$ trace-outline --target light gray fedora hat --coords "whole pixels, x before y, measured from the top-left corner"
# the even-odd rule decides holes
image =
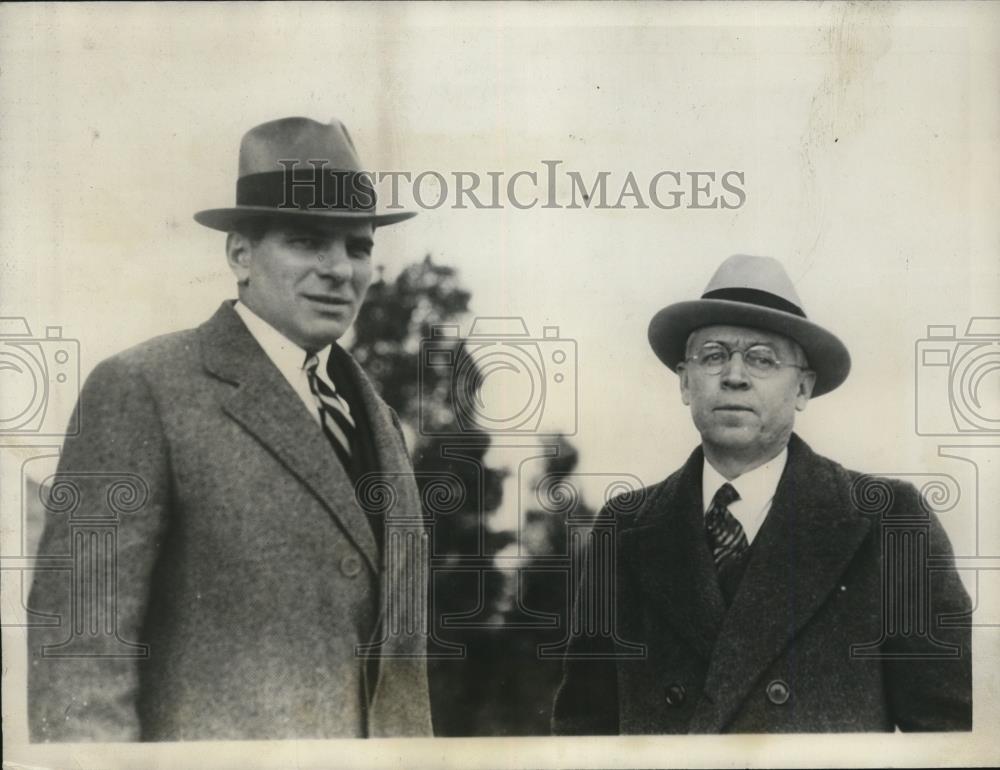
[[[376,198],[373,179],[363,168],[346,127],[336,118],[325,124],[302,117],[290,117],[264,123],[249,130],[241,140],[235,206],[201,211],[194,214],[194,220],[215,230],[230,231],[242,220],[264,217],[341,224],[369,222],[376,227],[395,223],[414,217],[417,212],[376,213]]]
[[[648,336],[651,347],[663,363],[675,372],[684,359],[687,339],[692,330],[711,325],[730,325],[756,328],[784,336],[798,343],[806,354],[810,367],[817,375],[812,397],[830,392],[843,383],[850,371],[851,361],[847,348],[836,336],[807,318],[797,293],[782,264],[774,258],[743,255],[735,255],[726,259],[714,274],[700,299],[671,304],[656,313],[650,322]]]

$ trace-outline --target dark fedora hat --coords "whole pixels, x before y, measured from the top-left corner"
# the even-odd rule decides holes
[[[802,308],[802,304],[782,264],[773,258],[742,255],[734,255],[725,260],[716,271],[699,300],[674,303],[657,312],[650,322],[648,336],[650,344],[660,360],[674,372],[685,357],[687,338],[696,329],[711,325],[734,325],[761,329],[789,338],[801,346],[816,377],[813,393],[814,397],[830,392],[844,382],[850,370],[851,360],[847,348],[835,335],[809,320]]]
[[[377,227],[402,221],[415,216],[416,212],[376,213],[376,198],[373,179],[362,167],[351,138],[343,123],[333,118],[327,125],[303,117],[289,117],[261,124],[249,130],[241,140],[235,207],[203,210],[194,215],[196,222],[217,230],[230,231],[240,222],[251,218],[270,217],[337,224],[368,222]]]

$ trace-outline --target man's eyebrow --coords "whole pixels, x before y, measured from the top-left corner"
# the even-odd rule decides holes
[[[749,337],[749,341],[743,347],[748,348],[759,346],[764,346],[776,351],[778,346],[773,341],[755,340]],[[740,342],[739,339],[734,342],[718,339],[703,340],[702,345],[709,344],[715,344],[730,348],[738,347]]]
[[[348,236],[347,242],[355,246],[364,246],[370,249],[374,247],[374,240],[369,236]]]

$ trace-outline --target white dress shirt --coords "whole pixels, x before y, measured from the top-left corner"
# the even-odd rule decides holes
[[[749,543],[753,542],[771,507],[776,490],[787,461],[787,446],[780,454],[768,462],[732,480],[728,480],[714,468],[708,460],[704,459],[703,472],[703,494],[704,514],[708,512],[714,497],[719,488],[726,483],[731,484],[741,497],[728,506],[729,510],[741,525]]]
[[[318,403],[309,386],[308,375],[305,369],[306,351],[294,343],[238,300],[233,307],[251,334],[300,398],[316,422],[320,423]],[[316,354],[319,360],[318,375],[332,390],[337,391],[327,372],[327,363],[331,349],[329,345]]]

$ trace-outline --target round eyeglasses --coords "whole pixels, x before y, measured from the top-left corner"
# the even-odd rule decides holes
[[[756,344],[742,350],[732,349],[720,343],[706,343],[695,354],[684,359],[697,365],[701,371],[709,375],[720,374],[735,353],[741,354],[745,368],[752,376],[762,379],[769,377],[781,369],[787,367],[806,370],[808,367],[781,361],[773,349],[766,345]]]

